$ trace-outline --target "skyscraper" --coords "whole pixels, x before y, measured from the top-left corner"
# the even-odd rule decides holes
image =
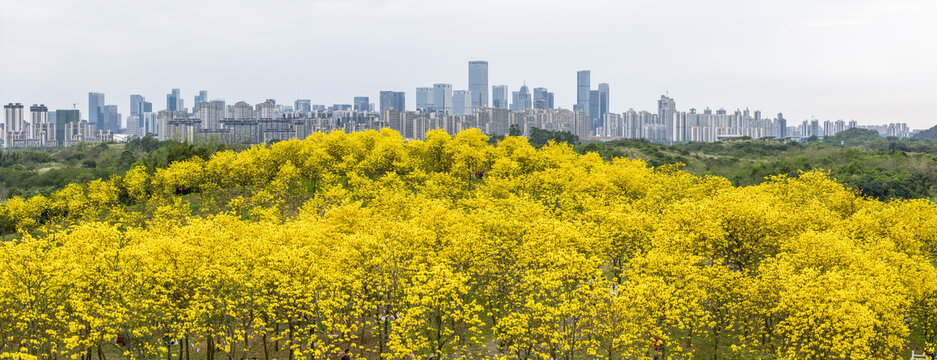
[[[508,87],[505,85],[496,85],[492,87],[492,107],[498,108],[502,108],[506,109],[510,106],[507,99],[508,91]]]
[[[433,87],[417,87],[416,90],[416,110],[424,110],[431,111],[433,108],[433,102],[434,98],[433,93]]]
[[[309,99],[299,99],[294,102],[294,110],[297,112],[307,113],[311,112],[311,100]]]
[[[471,94],[472,103],[471,104],[472,107],[488,107],[488,61],[469,61],[469,90]]]
[[[532,106],[532,97],[527,86],[523,84],[519,91],[513,92],[512,96],[513,102],[511,106],[511,111],[522,111],[525,109],[530,109]]]
[[[207,90],[201,90],[197,96],[195,96],[193,106],[193,110],[198,107],[199,104],[203,102],[207,102],[208,100]]]
[[[80,121],[80,112],[77,110],[56,110],[56,122],[55,120],[56,128],[56,140],[59,146],[65,141],[65,123],[76,123]]]
[[[101,122],[103,114],[103,108],[105,104],[105,97],[103,93],[89,92],[88,95],[89,102],[88,113],[89,118],[88,119],[89,123],[97,125]]]
[[[785,118],[784,120],[783,113],[778,113],[777,115],[778,131],[778,138],[781,139],[787,138],[788,134],[787,133],[787,122]]]
[[[184,103],[181,97],[181,93],[179,89],[172,89],[170,94],[167,94],[167,102],[166,109],[172,111],[180,111],[184,110]]]
[[[674,120],[674,115],[676,110],[674,98],[670,98],[665,95],[661,95],[661,99],[659,101],[658,121],[663,125],[666,132],[664,141],[668,142],[673,142],[675,137]]]
[[[392,108],[401,111],[405,111],[405,92],[387,91],[380,91],[380,110],[383,115],[384,111]]]
[[[452,85],[445,83],[441,83],[437,84],[434,84],[434,111],[442,111],[448,114],[452,114]]]
[[[453,106],[452,115],[471,115],[475,112],[472,110],[474,109],[473,102],[474,102],[473,93],[469,90],[458,90],[453,92]]]
[[[130,97],[130,116],[140,116],[144,112],[143,109],[145,99],[142,95],[136,94],[132,94]]]
[[[599,83],[598,86],[598,91],[603,94],[602,97],[604,100],[604,107],[603,116],[605,115],[604,114],[609,112],[610,104],[609,84],[605,83]]]
[[[590,108],[588,113],[592,122],[592,130],[595,130],[603,124],[605,115],[608,113],[608,84],[599,84],[599,90],[591,90],[589,102]]]
[[[122,125],[122,115],[119,113],[116,105],[105,105],[102,110],[99,123],[95,127],[96,130],[107,130],[115,133],[119,131]]]
[[[355,111],[360,111],[364,112],[366,111],[370,111],[370,105],[369,98],[365,96],[357,96],[359,97],[354,97],[353,102],[353,107]]]
[[[550,92],[545,88],[539,87],[533,89],[533,108],[542,109],[554,109],[554,104],[553,102],[554,98],[554,94]]]
[[[588,115],[590,110],[589,100],[590,102],[591,74],[590,70],[582,70],[577,72],[577,102],[573,110],[580,110],[584,112]]]

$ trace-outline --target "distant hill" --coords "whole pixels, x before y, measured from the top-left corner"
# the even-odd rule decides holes
[[[920,132],[913,136],[916,138],[937,139],[937,125],[935,125],[935,126],[928,129]]]
[[[885,139],[881,137],[877,131],[868,129],[856,128],[852,128],[840,132],[833,136],[825,137],[824,142],[835,145],[857,146],[864,145],[870,145],[879,142],[884,142]]]

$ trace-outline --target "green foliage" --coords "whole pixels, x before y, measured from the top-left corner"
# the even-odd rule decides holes
[[[536,148],[540,148],[547,144],[551,140],[557,143],[566,143],[572,145],[578,144],[580,140],[577,136],[567,131],[557,131],[545,130],[534,127],[529,129],[529,143]]]
[[[646,140],[627,139],[600,143],[579,144],[575,149],[580,153],[594,152],[606,159],[618,157],[642,158],[651,166],[685,163],[685,170],[696,175],[715,175],[727,178],[735,185],[745,186],[763,183],[768,176],[778,175],[797,176],[800,172],[814,170],[828,171],[831,177],[869,196],[883,200],[894,199],[934,198],[937,194],[937,141],[917,138],[911,139],[883,138],[874,131],[855,128],[821,140],[802,142],[735,139],[723,142],[678,144],[669,146],[652,143]]]
[[[914,135],[914,138],[927,139],[937,140],[937,125],[935,125],[935,126],[928,129],[920,132]]]

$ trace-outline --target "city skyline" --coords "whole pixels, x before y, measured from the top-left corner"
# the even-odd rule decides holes
[[[270,4],[195,2],[125,4],[111,1],[68,2],[3,0],[0,5],[0,47],[17,55],[0,58],[0,102],[44,103],[53,109],[71,109],[74,102],[88,115],[86,92],[104,92],[123,114],[129,114],[129,94],[142,94],[158,107],[167,89],[180,88],[186,104],[204,88],[214,98],[253,103],[272,97],[285,104],[296,99],[311,99],[320,104],[351,103],[355,95],[378,99],[381,90],[407,92],[407,108],[415,107],[415,88],[445,82],[455,90],[470,90],[466,61],[486,60],[487,86],[507,85],[510,93],[524,85],[549,89],[556,94],[555,107],[571,108],[576,101],[574,72],[589,68],[593,84],[608,83],[613,88],[609,112],[620,113],[630,109],[654,109],[656,96],[667,93],[692,107],[758,108],[785,112],[790,119],[854,119],[863,124],[905,122],[922,130],[937,122],[928,112],[937,94],[937,48],[925,34],[937,29],[928,19],[937,13],[936,4],[921,1],[875,2],[765,2],[756,7],[737,2],[684,2],[669,4],[597,1],[563,2],[482,2],[474,3],[358,0],[342,2],[275,2]],[[517,26],[539,34],[507,45],[491,40]],[[335,56],[333,51],[362,36],[371,40],[365,53]],[[265,50],[230,58],[230,50],[249,42],[263,44]],[[204,10],[217,8],[218,17],[200,18],[198,34],[191,34],[193,18]],[[338,26],[347,10],[362,15],[354,29]],[[428,41],[384,42],[390,38],[414,39],[417,32],[426,36]],[[543,28],[538,20],[545,18],[563,19]],[[579,48],[605,49],[592,55],[583,55]],[[465,41],[432,41],[439,38],[458,38]],[[682,25],[708,21],[705,27]],[[244,28],[234,27],[241,22],[257,25]],[[431,52],[423,43],[439,44]],[[425,32],[434,26],[448,31]],[[67,62],[60,54],[75,54]],[[478,36],[458,36],[478,31]]]

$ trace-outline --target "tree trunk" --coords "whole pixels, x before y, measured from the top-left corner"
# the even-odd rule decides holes
[[[214,345],[213,338],[210,334],[207,338],[207,347],[206,356],[207,360],[214,360]]]

